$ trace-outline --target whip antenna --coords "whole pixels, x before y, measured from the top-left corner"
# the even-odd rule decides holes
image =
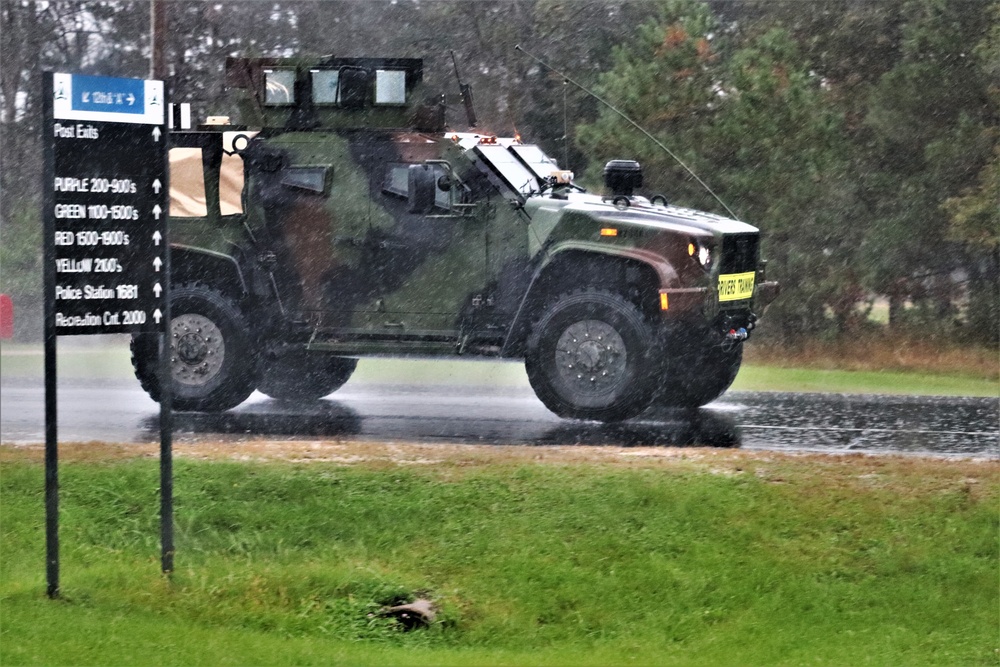
[[[454,72],[459,86],[461,98],[464,105],[469,126],[474,128],[477,124],[477,119],[475,111],[471,84],[463,83],[459,70],[457,60],[453,49],[450,53],[454,68]]]
[[[735,219],[740,219],[711,188],[689,167],[683,161],[661,142],[624,113],[595,93],[527,51],[519,45],[515,45],[515,50],[520,51],[548,70],[563,78],[564,82],[569,82],[604,105],[645,135],[679,164]]]

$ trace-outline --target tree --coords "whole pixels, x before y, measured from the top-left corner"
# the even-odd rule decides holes
[[[954,306],[961,286],[958,279],[969,267],[968,249],[954,240],[943,204],[963,191],[989,161],[995,144],[996,108],[989,103],[988,79],[980,62],[970,54],[970,45],[983,41],[989,23],[982,20],[984,7],[980,3],[937,0],[912,0],[906,4],[900,60],[872,88],[862,131],[858,133],[859,153],[863,162],[862,184],[873,222],[863,247],[863,262],[869,287],[890,297],[890,326],[903,326],[904,303],[913,303],[911,321],[925,333],[938,330],[948,334],[959,314]]]
[[[42,170],[41,129],[42,116],[41,73],[46,70],[120,76],[141,75],[146,71],[142,51],[145,35],[136,18],[148,15],[148,5],[144,3],[113,1],[85,3],[50,1],[8,0],[0,4],[0,133],[0,290],[11,295],[20,314],[16,322],[18,337],[37,337],[41,330],[41,247],[40,182]]]
[[[987,15],[994,19],[992,27],[975,49],[974,56],[987,81],[987,93],[992,116],[987,118],[982,130],[981,139],[993,145],[992,156],[982,167],[971,185],[963,185],[958,194],[945,200],[942,208],[949,216],[948,237],[963,245],[969,257],[968,268],[968,288],[969,298],[967,319],[972,338],[994,344],[1000,341],[1000,116],[1000,18],[1000,2],[994,2]]]
[[[658,20],[642,25],[635,40],[615,50],[614,68],[600,79],[599,92],[667,145],[718,190],[724,200],[764,231],[765,253],[774,260],[769,271],[786,285],[786,293],[769,314],[777,329],[791,335],[814,332],[832,324],[841,329],[848,327],[856,304],[862,296],[857,275],[850,269],[861,231],[843,123],[819,77],[812,73],[787,31],[774,30],[758,35],[742,48],[730,44],[704,3],[668,2]],[[580,141],[595,158],[628,157],[642,162],[650,191],[667,191],[671,198],[704,208],[719,208],[685,169],[607,109],[594,124],[579,128]],[[600,160],[590,175],[595,182]]]
[[[750,219],[760,225],[764,233],[766,255],[774,262],[772,274],[787,288],[768,316],[786,336],[814,333],[831,328],[841,333],[856,325],[855,309],[864,296],[854,267],[858,242],[865,222],[859,212],[843,116],[834,105],[829,90],[812,70],[787,31],[773,28],[734,53],[727,74],[726,95],[711,133],[712,156],[727,195]]]

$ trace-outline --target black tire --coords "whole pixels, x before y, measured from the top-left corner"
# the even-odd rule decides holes
[[[357,365],[357,359],[297,351],[285,354],[265,364],[262,370],[258,390],[270,397],[278,400],[293,401],[313,401],[334,392],[346,383],[353,373]]]
[[[739,342],[725,342],[712,345],[704,343],[693,352],[681,359],[674,359],[668,366],[668,370],[661,378],[655,401],[657,405],[680,408],[695,408],[708,404],[720,396],[731,386],[739,371],[742,360],[743,344]]]
[[[248,326],[236,304],[223,294],[203,285],[196,283],[173,287],[170,296],[171,322],[168,329],[171,348],[172,404],[177,411],[223,411],[241,403],[256,389],[257,375],[255,350]],[[158,371],[157,336],[145,334],[132,336],[132,364],[141,385],[154,400],[159,400],[160,390]]]
[[[651,372],[656,340],[651,326],[637,306],[621,295],[592,288],[564,294],[544,311],[534,325],[528,339],[525,363],[529,380],[537,396],[553,412],[561,417],[611,422],[623,420],[637,415],[647,408],[652,399],[656,374]]]

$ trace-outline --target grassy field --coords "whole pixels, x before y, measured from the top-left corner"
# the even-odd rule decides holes
[[[61,451],[63,600],[50,602],[44,593],[42,469],[39,448],[0,448],[0,662],[4,665],[247,665],[251,664],[534,665],[996,665],[998,656],[998,515],[1000,481],[997,462],[868,457],[797,456],[699,449],[531,448],[345,443],[262,443],[265,461],[232,461],[248,454],[243,447],[201,444],[180,451],[176,466],[178,569],[169,581],[158,573],[157,470],[154,447],[64,446]],[[382,604],[429,596],[442,611],[432,627],[407,633],[377,613]]]
[[[900,356],[897,364],[886,351],[868,354],[860,350],[811,349],[780,353],[772,348],[755,348],[748,351],[747,359],[733,386],[732,390],[896,394],[951,396],[1000,396],[1000,379],[996,374],[1000,359],[991,364],[989,351],[976,349],[959,353],[939,353],[935,356]],[[442,360],[438,361],[367,359],[361,361],[350,383],[423,384],[491,384],[496,386],[529,387],[523,365],[516,363]],[[117,341],[110,345],[59,344],[58,371],[60,377],[125,378],[133,375],[126,341]],[[43,363],[40,345],[5,345],[0,348],[0,373],[7,377],[43,377]]]

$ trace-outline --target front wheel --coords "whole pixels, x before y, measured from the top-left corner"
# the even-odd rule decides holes
[[[553,412],[562,417],[604,421],[619,421],[638,415],[650,404],[655,376],[651,371],[655,345],[655,337],[651,326],[635,304],[617,293],[589,288],[563,295],[544,311],[533,327],[528,340],[525,364],[529,380],[539,399]]]
[[[193,283],[172,288],[170,296],[171,320],[168,328],[173,408],[182,411],[221,411],[234,407],[245,400],[257,387],[257,366],[249,328],[238,307],[225,295],[204,285]],[[133,336],[131,347],[133,367],[141,385],[154,400],[160,399],[157,335],[140,334]]]
[[[655,400],[658,405],[681,408],[691,408],[703,406],[717,399],[731,386],[739,371],[742,362],[743,342],[725,342],[716,345],[703,344],[694,351],[680,359],[674,359],[663,378]]]

